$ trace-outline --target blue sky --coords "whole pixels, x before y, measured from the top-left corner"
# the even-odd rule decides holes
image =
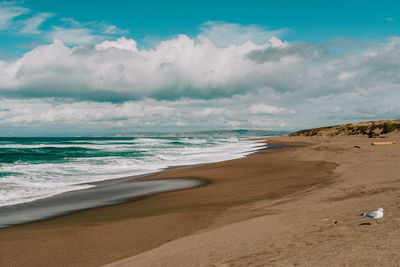
[[[289,41],[297,40],[306,41],[320,41],[330,37],[341,36],[349,36],[357,38],[381,38],[395,33],[398,29],[395,22],[387,19],[399,19],[399,1],[325,1],[321,0],[307,1],[249,1],[227,0],[212,1],[208,0],[200,1],[126,1],[122,0],[106,1],[91,0],[81,1],[77,0],[59,1],[26,0],[24,6],[37,11],[55,13],[65,17],[70,17],[82,22],[99,21],[107,21],[111,23],[130,30],[133,37],[141,39],[148,35],[165,36],[181,33],[194,34],[198,26],[206,21],[224,21],[245,24],[254,24],[263,25],[272,29],[277,28],[288,28],[293,31],[288,35]]]
[[[0,1],[0,125],[5,135],[53,134],[61,135],[68,130],[67,135],[141,131],[177,131],[243,128],[289,130],[361,120],[398,117],[400,111],[397,104],[400,50],[399,32],[400,4],[396,1],[165,1],[79,1],[75,0],[59,1],[24,0],[26,1]],[[382,96],[374,95],[378,90]],[[384,97],[390,93],[393,98]]]
[[[105,22],[127,31],[125,36],[133,38],[138,41],[139,47],[148,47],[154,45],[158,41],[182,33],[191,36],[196,36],[199,32],[199,25],[208,21],[223,21],[245,25],[256,24],[271,30],[282,29],[287,29],[284,35],[286,41],[321,42],[331,38],[350,38],[356,40],[383,40],[390,36],[397,34],[399,27],[399,3],[395,1],[254,1],[228,1],[224,0],[216,1],[126,1],[122,0],[106,1],[91,0],[81,1],[77,0],[61,1],[26,0],[20,5],[31,10],[28,14],[23,15],[18,19],[31,16],[36,13],[50,13],[54,15],[44,21],[40,28],[45,30],[52,26],[60,26],[66,24],[59,19],[71,18],[82,23]],[[2,39],[1,48],[12,54],[16,52],[22,53],[33,44],[40,42],[36,36],[27,34],[23,35],[4,30],[1,34]],[[3,56],[8,53],[3,51]]]

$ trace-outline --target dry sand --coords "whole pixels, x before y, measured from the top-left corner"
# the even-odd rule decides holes
[[[210,182],[207,186],[152,196],[136,201],[118,205],[93,209],[45,221],[0,230],[0,266],[45,266],[52,265],[95,266],[108,263],[112,266],[290,266],[294,265],[311,266],[397,266],[400,261],[400,218],[395,215],[400,214],[400,145],[376,147],[371,146],[371,138],[351,137],[286,137],[272,138],[271,142],[291,144],[309,144],[301,148],[266,151],[247,158],[169,171],[152,176],[147,179],[182,178],[194,178],[205,179]],[[371,219],[358,216],[362,212],[374,210],[380,207],[385,208],[385,215],[378,225],[373,224]],[[394,132],[386,141],[399,141],[400,135]]]

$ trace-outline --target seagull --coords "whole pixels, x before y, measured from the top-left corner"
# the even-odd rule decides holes
[[[367,217],[373,219],[375,219],[376,223],[378,223],[377,220],[383,218],[383,208],[379,208],[378,210],[370,212],[364,213],[361,214],[361,216]]]

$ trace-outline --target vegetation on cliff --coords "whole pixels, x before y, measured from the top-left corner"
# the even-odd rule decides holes
[[[355,123],[324,127],[317,128],[297,131],[290,134],[289,136],[334,136],[357,135],[366,135],[373,136],[381,134],[386,134],[396,130],[400,130],[400,118],[395,120],[391,120],[371,121]]]

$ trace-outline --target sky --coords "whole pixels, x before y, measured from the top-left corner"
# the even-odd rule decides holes
[[[0,1],[0,136],[69,136],[122,134],[147,131],[173,132],[230,129],[293,130],[367,120],[399,118],[400,108],[400,40],[399,36],[400,4],[396,1],[208,1],[108,1],[78,0],[60,1],[27,0],[23,1]]]

